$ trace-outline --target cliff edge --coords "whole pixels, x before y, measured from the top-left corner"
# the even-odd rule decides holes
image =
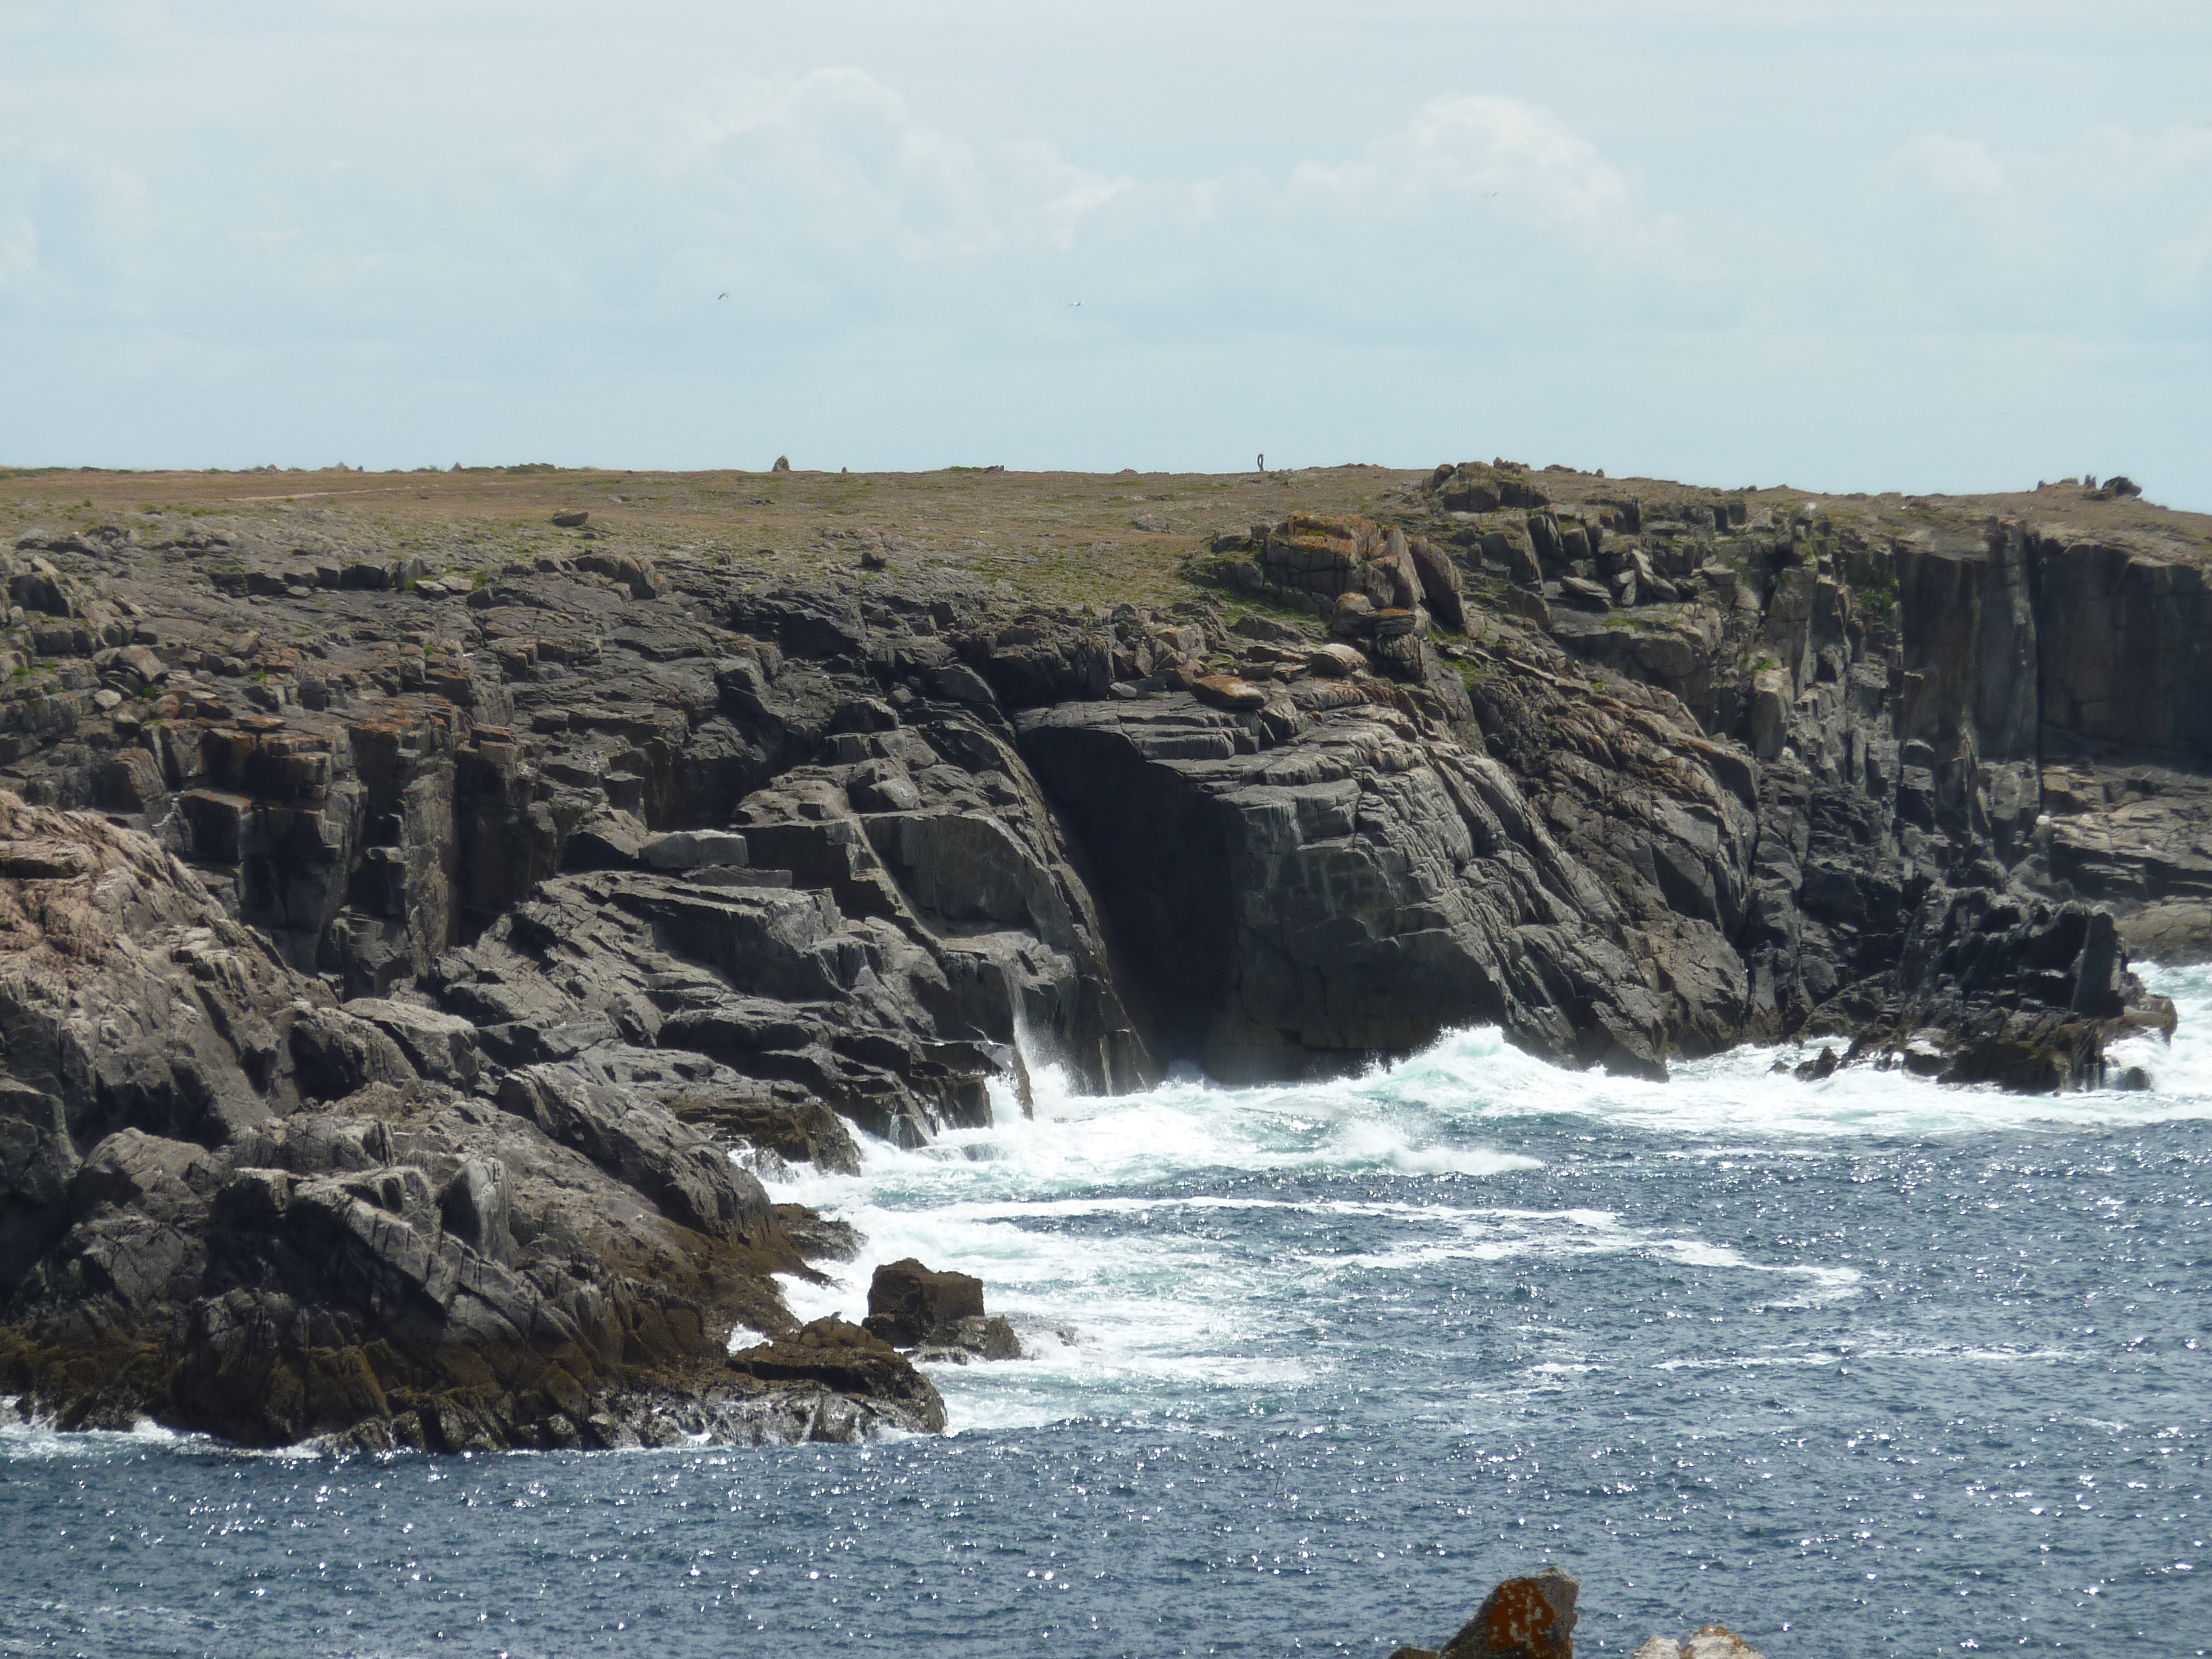
[[[858,1167],[858,1136],[913,1146],[1025,1100],[1024,1055],[1048,1054],[1091,1090],[1140,1087],[1180,1060],[1232,1081],[1352,1070],[1480,1022],[1556,1060],[1663,1077],[1670,1060],[1753,1040],[1832,1039],[1821,1059],[2038,1091],[2103,1084],[2112,1037],[2173,1019],[2129,969],[2131,946],[2175,959],[2212,945],[2212,867],[2193,841],[2212,723],[2202,522],[2077,484],[1997,505],[1700,490],[1490,463],[1206,485],[1074,566],[946,532],[1126,508],[1127,481],[893,480],[914,517],[862,525],[872,482],[780,474],[730,507],[702,480],[684,520],[459,517],[424,483],[404,522],[360,480],[258,505],[225,480],[130,480],[133,495],[174,487],[191,507],[39,510],[0,562],[9,601],[0,670],[0,1378],[70,1425],[154,1417],[241,1439],[461,1447],[854,1435],[942,1426],[934,1391],[892,1351],[834,1320],[797,1329],[774,1279],[849,1247],[834,1224],[769,1200],[755,1172]],[[701,527],[775,514],[786,550],[732,552]],[[529,472],[453,486],[574,494],[635,482]]]

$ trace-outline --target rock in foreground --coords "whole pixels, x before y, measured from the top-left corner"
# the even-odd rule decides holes
[[[870,1341],[864,1363],[809,1369],[730,1363],[724,1347],[734,1323],[788,1334],[793,1324],[769,1275],[810,1272],[757,1180],[644,1091],[599,1085],[584,1071],[538,1066],[465,1091],[465,1024],[405,1002],[337,1006],[325,986],[290,969],[264,935],[230,919],[179,863],[143,835],[0,795],[0,1386],[65,1426],[126,1426],[140,1416],[258,1446],[322,1437],[363,1449],[608,1446],[711,1438],[854,1437],[878,1427],[941,1428],[942,1402],[901,1356]]]
[[[1654,1637],[1637,1650],[1632,1659],[1764,1659],[1759,1652],[1723,1626],[1705,1626],[1679,1643],[1665,1637]]]
[[[1389,1659],[1573,1659],[1580,1582],[1557,1565],[1547,1565],[1536,1575],[1504,1579],[1490,1592],[1474,1615],[1440,1650],[1408,1646],[1395,1649]],[[1764,1659],[1756,1650],[1723,1626],[1705,1626],[1680,1643],[1656,1635],[1636,1650],[1633,1659]]]

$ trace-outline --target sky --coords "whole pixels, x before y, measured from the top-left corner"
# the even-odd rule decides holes
[[[2167,504],[2212,511],[2212,7],[2201,0],[0,0],[0,464],[147,467],[482,465],[900,469],[959,465],[1194,471],[1504,458],[1735,486],[1966,492],[2124,471]]]

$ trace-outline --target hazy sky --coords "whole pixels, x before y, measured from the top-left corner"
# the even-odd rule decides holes
[[[1204,469],[1504,456],[1738,485],[1970,490],[2124,469],[2163,501],[2212,510],[2212,3],[2056,0],[1557,0],[1556,3],[918,0],[282,0],[125,4],[0,0],[0,463],[162,465],[552,462],[647,466],[1042,466]]]

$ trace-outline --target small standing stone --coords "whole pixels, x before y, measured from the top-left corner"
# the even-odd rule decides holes
[[[1573,1659],[1572,1635],[1577,1619],[1578,1580],[1554,1564],[1534,1576],[1506,1579],[1494,1588],[1474,1617],[1442,1650],[1443,1659]]]

